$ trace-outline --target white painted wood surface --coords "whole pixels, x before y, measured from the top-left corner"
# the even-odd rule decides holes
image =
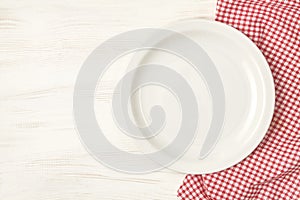
[[[158,200],[177,199],[176,191],[181,184],[185,175],[168,170],[140,176],[119,173],[106,168],[94,160],[86,151],[81,144],[74,128],[72,112],[72,95],[75,79],[83,61],[94,48],[109,37],[128,30],[145,27],[159,27],[177,20],[202,17],[213,18],[216,4],[216,0],[83,0],[26,0],[22,1],[10,0],[0,0],[0,200],[97,200],[125,200],[154,199]]]

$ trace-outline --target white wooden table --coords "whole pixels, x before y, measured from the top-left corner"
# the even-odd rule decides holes
[[[81,144],[74,127],[72,111],[72,98],[74,83],[82,63],[92,50],[99,44],[113,35],[133,29],[147,27],[159,27],[177,20],[202,17],[213,18],[217,0],[87,0],[26,0],[22,1],[10,0],[1,0],[0,5],[0,200],[94,200],[99,199],[104,200],[177,199],[176,192],[186,175],[167,170],[145,175],[131,175],[115,172],[101,165],[90,156]]]

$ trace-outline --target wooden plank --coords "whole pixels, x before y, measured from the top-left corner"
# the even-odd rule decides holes
[[[3,0],[0,3],[0,141],[0,199],[7,200],[53,200],[82,199],[93,200],[98,199],[105,200],[112,199],[119,200],[129,199],[133,200],[148,199],[176,199],[176,192],[185,175],[169,170],[165,170],[151,174],[135,176],[116,172],[105,167],[94,160],[86,151],[81,144],[74,128],[72,112],[72,96],[75,79],[81,65],[90,52],[99,44],[113,35],[132,29],[146,27],[160,27],[171,22],[184,19],[201,17],[213,18],[216,4],[216,0],[162,0],[158,1],[142,0],[133,0],[129,1],[119,0],[57,0],[47,1],[27,0],[23,1]],[[105,100],[106,96],[102,95],[99,100]]]

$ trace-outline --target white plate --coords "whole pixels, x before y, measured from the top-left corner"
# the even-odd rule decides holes
[[[211,97],[203,79],[197,74],[191,66],[180,58],[166,52],[158,51],[154,51],[142,52],[135,56],[133,61],[133,65],[139,65],[153,63],[164,65],[169,67],[181,74],[189,83],[197,97],[200,116],[197,137],[191,147],[182,158],[169,167],[170,168],[181,172],[199,174],[216,172],[227,168],[236,164],[242,160],[247,156],[256,148],[263,138],[270,124],[273,113],[275,98],[273,79],[268,65],[264,57],[258,48],[245,35],[233,28],[224,24],[218,22],[205,20],[194,20],[190,21],[184,21],[172,25],[166,28],[183,34],[196,42],[204,49],[215,65],[221,77],[225,91],[225,102],[226,106],[224,127],[220,137],[215,147],[208,156],[201,160],[199,158],[199,154],[208,130],[213,113],[212,108]],[[142,117],[137,118],[138,124],[146,124],[150,123],[149,112],[153,105],[160,105],[166,110],[166,123],[161,133],[154,137],[147,140],[147,145],[137,142],[137,144],[142,151],[147,153],[156,151],[161,149],[172,141],[175,137],[178,131],[180,124],[180,109],[177,100],[171,93],[159,86],[148,86],[138,91],[133,105],[138,105],[142,110]],[[145,74],[139,73],[136,78],[142,79]]]

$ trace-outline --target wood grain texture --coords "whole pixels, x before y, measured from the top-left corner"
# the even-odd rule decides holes
[[[93,159],[86,151],[81,144],[74,128],[72,112],[72,98],[74,83],[81,65],[90,52],[99,44],[113,35],[129,30],[144,27],[160,27],[171,22],[184,19],[202,17],[213,18],[216,4],[216,0],[162,0],[158,1],[142,0],[54,0],[50,1],[40,0],[26,0],[22,1],[8,0],[1,0],[0,5],[0,131],[0,200],[92,200],[125,200],[154,199],[159,200],[176,199],[176,191],[185,175],[166,170],[150,174],[137,176],[118,173],[104,167]],[[100,98],[105,100],[106,96],[102,94]]]

